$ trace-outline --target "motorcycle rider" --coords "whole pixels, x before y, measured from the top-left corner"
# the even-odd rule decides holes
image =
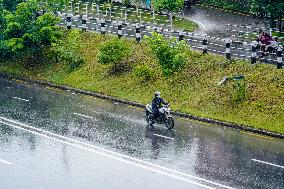
[[[160,116],[160,112],[159,110],[163,105],[167,105],[168,104],[162,97],[161,99],[160,93],[158,90],[157,93],[156,91],[153,99],[152,102],[152,109],[154,117],[154,119],[158,118]]]
[[[262,50],[261,57],[263,57],[265,55],[265,51],[266,52],[270,49],[268,48],[272,46],[271,45],[274,40],[267,32],[262,31],[257,39],[257,42],[258,40],[260,47],[261,52]]]

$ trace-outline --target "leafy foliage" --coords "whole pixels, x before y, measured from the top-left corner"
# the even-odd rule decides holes
[[[56,63],[61,62],[66,62],[67,66],[68,72],[71,72],[77,69],[82,66],[83,63],[85,62],[83,56],[79,54],[80,50],[82,47],[82,43],[80,43],[81,39],[80,31],[78,30],[71,30],[67,35],[65,40],[58,43],[53,44],[52,51],[54,53],[50,54],[55,58],[56,62]]]
[[[25,1],[26,0],[2,0],[2,2],[4,9],[8,10],[9,11],[13,11],[11,12],[15,11],[18,4]]]
[[[115,68],[115,71],[117,68],[117,64],[121,63],[125,58],[129,57],[129,56],[131,52],[129,46],[121,40],[117,38],[115,38],[111,40],[107,42],[106,42],[100,47],[98,57],[98,62],[102,64],[114,64]]]
[[[141,64],[143,65],[139,65],[134,68],[134,74],[138,77],[142,78],[143,81],[149,81],[153,79],[154,79],[155,75],[155,73],[154,69],[153,69],[149,66],[146,64]]]
[[[1,0],[0,1],[0,40],[3,40],[4,36],[3,37],[3,32],[6,26],[5,11],[5,10],[1,1]]]
[[[164,36],[156,33],[152,33],[152,37],[147,37],[147,42],[162,68],[164,76],[170,76],[173,72],[178,71],[185,65],[186,59],[186,53],[189,52],[189,46],[183,41],[180,42],[175,39],[171,39],[169,40],[164,38]]]
[[[5,13],[5,19],[1,22],[5,22],[5,28],[1,29],[4,30],[1,32],[3,37],[2,46],[1,50],[6,49],[6,54],[8,53],[12,54],[16,56],[27,53],[32,53],[35,61],[44,48],[49,47],[54,43],[55,43],[61,38],[63,34],[57,25],[59,24],[59,19],[52,14],[48,12],[41,16],[38,13],[40,9],[36,1],[32,0],[18,4],[16,11],[13,13]]]
[[[283,12],[284,8],[284,1],[282,0],[241,0],[237,1],[227,0],[202,0],[203,3],[209,4],[223,8],[236,11],[247,12],[262,16],[271,16],[274,20],[276,17],[276,19],[282,14],[283,17],[283,13],[281,13],[281,9]]]
[[[153,2],[155,10],[159,11],[162,10],[173,11],[177,11],[183,8],[184,4],[184,0],[153,0]]]

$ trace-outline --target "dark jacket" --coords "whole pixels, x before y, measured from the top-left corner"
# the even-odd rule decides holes
[[[164,105],[162,104],[167,104],[167,102],[162,98],[155,97],[152,101],[152,109],[153,113],[157,113],[159,108],[160,108]]]

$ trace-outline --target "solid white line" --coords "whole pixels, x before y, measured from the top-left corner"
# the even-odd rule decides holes
[[[1,123],[20,129],[37,134],[38,135],[53,139],[54,140],[59,140],[45,135],[23,128],[22,127],[24,127],[54,136],[63,139],[68,140],[71,142],[83,145],[92,148],[103,151],[110,154],[124,158],[130,160],[134,161],[150,166],[177,174],[187,177],[188,177],[204,182],[228,189],[232,189],[234,188],[224,185],[211,181],[192,175],[188,174],[175,170],[161,166],[145,161],[115,152],[86,143],[85,143],[69,138],[56,134],[47,131],[34,127],[26,125],[17,121],[11,120],[0,116],[0,119],[4,120],[5,121],[16,124],[21,126],[23,126],[21,127],[1,121],[0,122]],[[72,145],[75,146],[75,144]],[[64,142],[66,141],[61,141]]]
[[[171,177],[176,179],[203,187],[209,189],[215,189],[215,188],[198,183],[179,176],[164,172],[162,170],[158,170],[150,167],[148,166],[133,162],[130,161],[122,158],[107,154],[103,152],[100,152],[96,150],[87,148],[80,145],[75,144],[58,139],[42,134],[37,132],[28,130],[29,129],[22,128],[19,126],[0,121],[0,123],[16,128],[21,130],[35,134],[58,142],[72,146],[80,149],[95,153],[97,154],[108,158],[117,160],[131,165],[145,169],[160,174]]]
[[[169,137],[157,134],[152,134],[155,136],[156,136],[168,139],[174,140],[174,138]]]
[[[250,159],[253,161],[265,164],[277,167],[282,168],[284,169],[284,166],[282,166],[275,164],[263,161],[255,159]]]
[[[81,114],[78,113],[74,113],[72,114],[76,115],[87,118],[92,119],[93,119],[93,117]]]
[[[21,98],[15,97],[12,98],[20,100],[27,102],[29,102],[29,100]]]
[[[4,159],[0,159],[0,163],[1,162],[5,164],[10,165],[13,163],[3,160]]]

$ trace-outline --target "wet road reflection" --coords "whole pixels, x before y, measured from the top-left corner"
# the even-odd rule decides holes
[[[284,144],[282,140],[252,136],[246,133],[231,129],[192,121],[184,119],[176,118],[176,127],[174,131],[169,131],[164,127],[148,127],[145,122],[143,110],[82,95],[59,91],[52,89],[9,81],[2,79],[0,83],[1,90],[0,95],[0,117],[16,121],[70,138],[142,160],[225,185],[238,188],[284,188],[284,169],[276,166],[255,161],[253,159],[284,166]],[[59,155],[51,155],[59,148],[63,160],[51,166],[58,166],[58,170],[53,170],[60,173],[60,177],[69,176],[75,173],[69,160],[70,154],[66,153],[71,149],[69,147],[41,139],[33,134],[16,130],[10,127],[1,125],[0,130],[0,141],[1,149],[0,158],[9,161],[9,148],[17,148],[16,153],[22,154],[13,161],[21,163],[21,157],[29,161],[30,155],[41,149],[45,152],[40,154],[41,158],[49,156],[58,157]],[[81,157],[80,153],[87,153],[75,151],[72,155],[73,161],[77,161],[79,167],[83,161],[94,161],[88,157]],[[13,98],[15,97],[30,100],[23,101]],[[85,173],[83,164],[79,171]],[[91,179],[88,175],[85,180]]]
[[[214,36],[223,38],[228,37],[232,34],[226,31],[227,27],[227,24],[236,25],[249,25],[253,28],[260,27],[268,27],[269,25],[267,20],[262,19],[254,18],[250,16],[246,16],[218,10],[211,8],[207,8],[199,6],[193,6],[191,10],[188,12],[187,17],[199,24],[199,33],[205,33],[211,36]]]

